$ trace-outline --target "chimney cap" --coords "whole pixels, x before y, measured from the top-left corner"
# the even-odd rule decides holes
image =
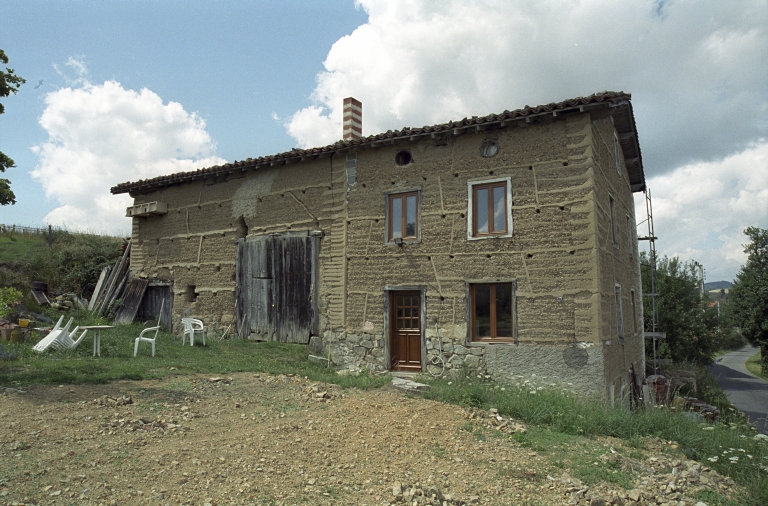
[[[353,97],[348,97],[343,99],[343,140],[356,140],[362,138],[362,103]]]

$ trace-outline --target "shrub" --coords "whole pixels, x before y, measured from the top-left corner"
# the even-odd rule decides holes
[[[87,286],[95,284],[103,268],[114,264],[123,252],[123,242],[120,238],[90,234],[76,234],[64,232],[58,232],[54,237],[52,247],[41,248],[23,267],[24,273],[29,281],[39,280],[47,283],[51,289],[62,291],[69,291],[81,294]]]
[[[4,317],[7,316],[13,312],[13,307],[22,297],[22,293],[12,287],[0,287],[0,317]]]

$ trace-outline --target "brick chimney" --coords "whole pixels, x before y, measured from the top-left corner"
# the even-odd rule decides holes
[[[343,141],[360,139],[362,136],[362,103],[351,97],[343,99]]]

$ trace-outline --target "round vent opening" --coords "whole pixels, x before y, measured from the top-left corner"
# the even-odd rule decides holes
[[[410,164],[412,162],[412,158],[410,152],[404,150],[397,153],[395,159],[397,165],[401,166]]]
[[[500,148],[497,140],[491,139],[486,139],[481,145],[480,150],[481,156],[484,157],[489,158],[497,155]]]

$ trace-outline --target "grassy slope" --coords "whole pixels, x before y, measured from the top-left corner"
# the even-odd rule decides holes
[[[768,381],[768,374],[762,373],[761,360],[761,352],[758,352],[747,360],[746,364],[745,364],[748,371],[755,376],[763,379]]]
[[[19,234],[12,235],[3,233],[0,237],[0,263],[11,263],[9,264],[19,263],[29,258],[41,247],[46,245],[45,238],[39,235]]]

